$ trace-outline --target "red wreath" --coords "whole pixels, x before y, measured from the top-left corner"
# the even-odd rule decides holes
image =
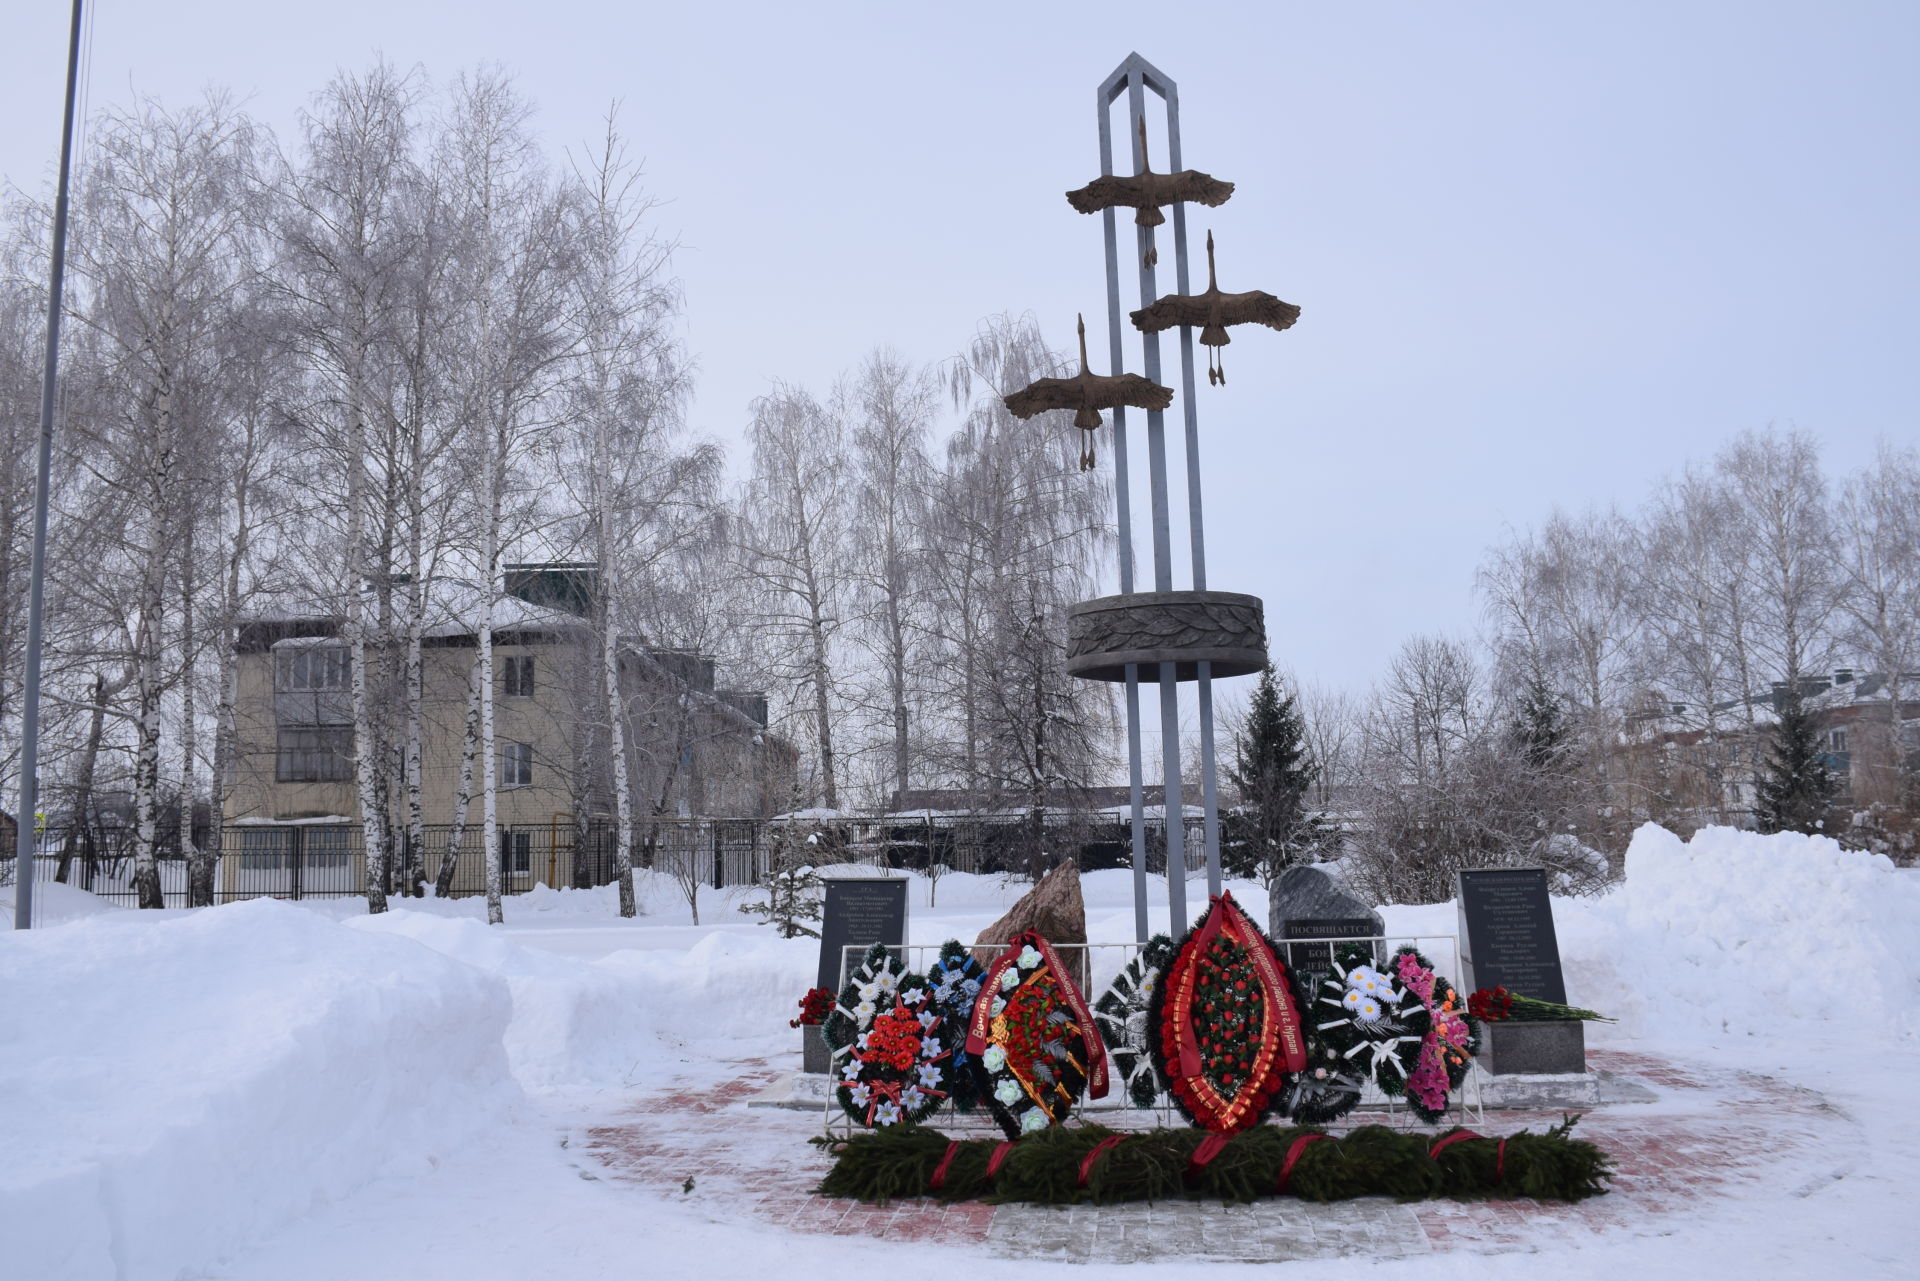
[[[1159,1032],[1156,1062],[1180,1110],[1201,1128],[1219,1135],[1250,1129],[1266,1115],[1288,1076],[1305,1068],[1305,1037],[1285,969],[1269,944],[1228,893],[1214,898],[1204,921],[1180,944],[1156,999],[1154,1016]]]

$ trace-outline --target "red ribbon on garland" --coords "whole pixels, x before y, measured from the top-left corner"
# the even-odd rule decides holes
[[[1013,1149],[1015,1140],[1001,1141],[994,1150],[990,1158],[985,1174],[986,1182],[991,1183]]]
[[[1079,1168],[1076,1186],[1080,1189],[1087,1188],[1092,1171],[1099,1159],[1130,1136],[1126,1135],[1113,1135],[1102,1140],[1091,1149],[1081,1163]]]
[[[1184,1173],[1185,1180],[1190,1183],[1197,1179],[1201,1173],[1223,1150],[1230,1136],[1226,1133],[1212,1132],[1207,1135],[1197,1147],[1191,1157]]]
[[[988,968],[972,1012],[965,1048],[969,1054],[982,1055],[987,1047],[992,1017],[992,1002],[999,994],[999,979],[1007,968],[1015,963],[1024,945],[1034,947],[1052,974],[1059,993],[1073,1014],[1087,1052],[1088,1097],[1104,1098],[1108,1092],[1107,1064],[1104,1042],[1082,995],[1051,944],[1035,931],[1023,931],[1008,941],[1007,948]]]
[[[934,1192],[942,1191],[951,1164],[960,1145],[959,1140],[949,1142],[943,1155],[930,1177],[930,1190]]]
[[[1289,1147],[1278,1178],[1276,1188],[1278,1194],[1284,1195],[1289,1192],[1292,1174],[1297,1163],[1306,1148],[1313,1142],[1330,1137],[1323,1133],[1308,1133],[1298,1136]]]
[[[1437,1159],[1439,1153],[1452,1144],[1466,1139],[1478,1139],[1486,1137],[1471,1131],[1463,1129],[1438,1141],[1430,1148],[1429,1155],[1430,1159]],[[1507,1140],[1501,1137],[1496,1150],[1496,1185],[1502,1184],[1504,1176],[1504,1152]]]

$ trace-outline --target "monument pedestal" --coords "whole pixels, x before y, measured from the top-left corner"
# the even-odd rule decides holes
[[[830,1053],[825,1043],[822,1026],[802,1026],[802,1041],[803,1069],[805,1073],[823,1075],[829,1071]]]
[[[1482,1024],[1480,1062],[1493,1076],[1585,1074],[1586,1070],[1584,1051],[1584,1023],[1577,1020],[1558,1021],[1501,1021]]]

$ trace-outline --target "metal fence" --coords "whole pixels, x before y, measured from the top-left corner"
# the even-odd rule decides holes
[[[855,863],[925,872],[1036,873],[1072,856],[1084,870],[1131,866],[1131,839],[1126,822],[1104,815],[994,815],[834,820],[830,821],[734,818],[656,819],[638,826],[631,847],[632,865],[717,888],[761,883],[777,865]],[[224,827],[213,892],[215,902],[261,897],[298,899],[358,896],[366,891],[365,831],[357,823],[238,823]],[[597,820],[584,825],[564,822],[501,828],[494,853],[506,894],[524,893],[536,886],[590,888],[615,881],[617,834],[613,824]],[[83,833],[49,832],[38,836],[33,864],[35,884],[62,882],[115,901],[136,902],[132,832],[110,826]],[[387,892],[405,894],[435,883],[450,858],[449,897],[484,895],[488,872],[476,823],[463,829],[431,825],[417,843],[401,832],[389,839]],[[173,838],[158,841],[159,888],[169,907],[186,904],[188,866]],[[1148,871],[1165,871],[1165,820],[1146,820]],[[0,845],[0,886],[13,882],[17,863],[12,850]],[[1199,821],[1187,820],[1189,849],[1198,847]]]

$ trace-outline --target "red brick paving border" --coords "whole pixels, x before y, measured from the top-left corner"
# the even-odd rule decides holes
[[[1433,1250],[1500,1250],[1540,1244],[1543,1238],[1573,1239],[1612,1229],[1657,1226],[1651,1222],[1695,1209],[1702,1198],[1730,1196],[1764,1181],[1841,1122],[1817,1094],[1756,1074],[1684,1065],[1646,1054],[1596,1049],[1589,1054],[1592,1067],[1654,1087],[1665,1096],[1660,1105],[1610,1104],[1589,1110],[1577,1130],[1612,1154],[1617,1174],[1611,1194],[1572,1205],[1518,1200],[1422,1202],[1408,1207]],[[827,1167],[826,1157],[804,1140],[820,1128],[812,1114],[746,1108],[745,1103],[785,1074],[764,1059],[740,1061],[736,1078],[716,1086],[682,1087],[635,1101],[631,1120],[588,1130],[586,1149],[612,1176],[676,1198],[690,1176],[700,1194],[725,1196],[747,1218],[796,1232],[968,1245],[986,1243],[997,1207],[975,1202],[942,1205],[918,1199],[881,1206],[817,1197],[810,1190]],[[1559,1113],[1501,1111],[1489,1113],[1486,1128],[1499,1134],[1556,1124]],[[1122,1205],[1096,1213],[1128,1214]]]

